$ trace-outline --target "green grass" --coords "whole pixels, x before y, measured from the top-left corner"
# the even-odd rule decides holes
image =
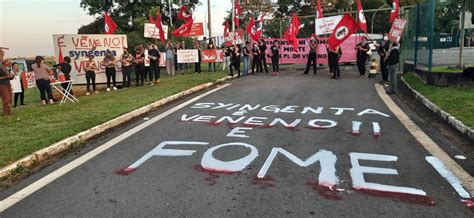
[[[474,88],[443,87],[437,87],[428,85],[424,83],[416,76],[412,73],[408,73],[403,76],[406,82],[413,88],[429,99],[431,101],[445,111],[451,114],[460,120],[466,125],[470,127],[474,127]]]
[[[462,73],[463,69],[456,68],[444,67],[433,67],[432,69],[432,73]]]
[[[179,75],[169,78],[165,76],[161,79],[161,84],[153,86],[147,86],[109,92],[102,91],[98,94],[79,97],[80,102],[74,104],[69,102],[60,106],[59,104],[44,106],[40,105],[39,93],[37,89],[28,89],[25,93],[25,101],[26,107],[12,109],[13,114],[10,116],[0,116],[0,128],[2,132],[0,139],[0,167],[5,166],[35,151],[48,146],[56,142],[119,116],[128,112],[176,93],[207,82],[213,82],[219,78],[225,77],[227,74],[223,72],[215,73],[206,73]]]

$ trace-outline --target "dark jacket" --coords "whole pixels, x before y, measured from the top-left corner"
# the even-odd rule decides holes
[[[388,65],[395,65],[399,63],[399,59],[400,53],[398,49],[397,48],[393,48],[395,49],[392,49],[390,53],[386,62],[384,62]]]

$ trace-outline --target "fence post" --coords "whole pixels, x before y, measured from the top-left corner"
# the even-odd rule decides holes
[[[431,13],[431,18],[430,29],[429,40],[430,38],[429,47],[429,62],[428,64],[430,74],[432,71],[432,67],[433,63],[432,62],[433,54],[433,50],[434,32],[434,27],[435,9],[435,0],[431,0],[431,9],[430,7]]]
[[[464,41],[465,36],[464,32],[465,33],[464,29],[465,25],[465,18],[466,4],[466,0],[462,0],[463,3],[460,22],[460,41],[459,56],[459,60],[458,67],[462,69],[464,67],[463,58],[463,50],[465,39]]]
[[[416,70],[417,65],[418,51],[418,47],[419,29],[419,13],[420,7],[419,3],[417,3],[416,8],[416,15],[415,32],[415,45],[414,62],[414,67]]]

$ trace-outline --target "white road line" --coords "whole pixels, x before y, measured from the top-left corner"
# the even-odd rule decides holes
[[[400,121],[402,124],[425,149],[431,154],[438,159],[443,162],[447,169],[453,173],[463,184],[464,188],[467,190],[472,197],[474,194],[474,182],[473,177],[469,174],[460,166],[447,154],[407,116],[393,101],[389,96],[385,94],[384,88],[380,85],[376,84],[375,87],[379,96],[384,102],[392,112]]]
[[[460,197],[464,198],[465,199],[469,199],[472,197],[467,192],[462,186],[461,182],[448,170],[446,168],[442,162],[438,159],[436,157],[430,156],[429,157],[425,157],[426,161],[430,163],[436,170],[439,174],[447,180],[456,191]]]
[[[74,169],[91,159],[115,145],[123,140],[140,131],[169,115],[186,106],[204,97],[220,90],[230,85],[231,84],[225,84],[223,85],[193,98],[161,114],[125,132],[118,136],[103,144],[91,151],[78,158],[47,175],[5,199],[0,202],[0,212],[4,211],[33,193]]]

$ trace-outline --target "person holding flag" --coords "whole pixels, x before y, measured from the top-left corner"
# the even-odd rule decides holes
[[[389,75],[389,82],[390,84],[389,89],[386,93],[390,95],[396,93],[397,81],[396,75],[397,73],[397,69],[399,61],[400,51],[399,53],[398,43],[394,42],[389,42],[391,43],[388,57],[387,58],[386,63],[388,67]]]
[[[306,68],[303,74],[308,74],[311,67],[312,66],[313,66],[314,74],[315,76],[317,73],[317,65],[316,61],[317,57],[317,43],[316,39],[312,39],[307,43],[309,43],[310,51],[309,51],[307,63]]]

